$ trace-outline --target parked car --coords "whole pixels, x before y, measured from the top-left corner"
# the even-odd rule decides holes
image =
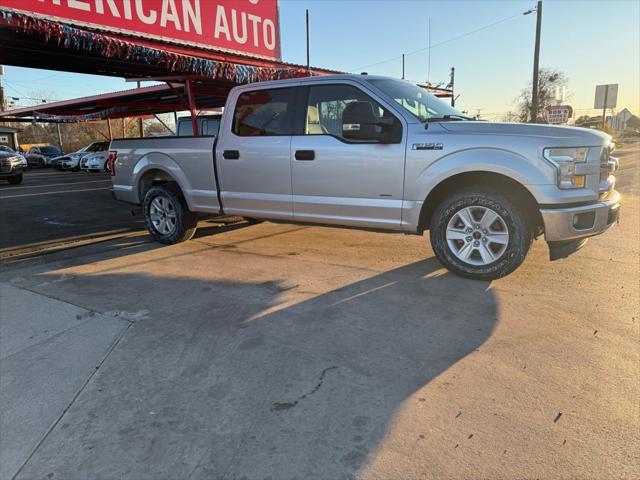
[[[96,152],[106,151],[109,146],[109,142],[102,141],[100,142],[95,142],[82,148],[78,151],[61,157],[59,167],[62,170],[67,170],[78,171],[82,168],[80,163],[83,158]]]
[[[197,116],[198,127],[200,135],[217,135],[219,130],[220,124],[222,117],[222,113],[216,113],[214,114]],[[177,133],[178,136],[193,136],[193,124],[191,116],[188,117],[182,117],[178,118]]]
[[[20,151],[11,149],[11,148],[5,145],[0,145],[0,151],[9,153],[13,154],[19,158],[20,158],[22,164],[23,170],[28,168],[28,164],[26,158]]]
[[[50,146],[34,146],[30,148],[26,156],[29,167],[41,168],[50,167],[51,160],[64,154],[63,153],[58,146]]]
[[[581,249],[588,237],[603,233],[617,222],[621,203],[613,174],[618,166],[610,136],[602,132],[572,127],[473,121],[423,89],[408,82],[384,77],[363,75],[337,75],[284,80],[238,86],[230,91],[218,136],[113,140],[109,162],[115,198],[142,205],[149,233],[159,242],[171,244],[190,239],[195,232],[198,213],[223,214],[284,221],[366,228],[422,235],[428,229],[434,254],[451,272],[475,279],[495,279],[509,274],[523,262],[534,238],[544,235],[553,261]]]
[[[11,184],[21,184],[23,177],[23,165],[22,160],[17,153],[10,149],[7,152],[4,148],[0,148],[0,179],[6,180]]]
[[[101,172],[106,171],[108,157],[109,153],[107,149],[106,151],[98,152],[85,156],[81,161],[81,168],[83,171],[94,172]]]

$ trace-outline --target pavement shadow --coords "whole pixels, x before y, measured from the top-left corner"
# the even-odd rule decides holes
[[[490,336],[497,321],[496,300],[487,283],[463,280],[444,272],[433,258],[397,268],[293,304],[282,304],[292,287],[278,278],[265,282],[208,281],[188,277],[167,277],[113,272],[74,278],[47,287],[50,294],[95,295],[95,308],[118,316],[135,304],[134,322],[97,373],[17,478],[218,478],[277,479],[312,478],[350,478],[364,467],[404,402],[419,389],[481,345]]]

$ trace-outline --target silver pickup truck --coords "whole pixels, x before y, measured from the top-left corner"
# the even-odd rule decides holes
[[[169,244],[189,240],[195,232],[198,213],[236,215],[256,219],[345,226],[422,235],[428,229],[432,247],[440,261],[454,273],[476,279],[494,279],[509,274],[522,263],[534,238],[544,234],[552,260],[565,257],[580,248],[588,237],[602,233],[617,222],[620,204],[613,174],[617,168],[610,136],[594,130],[543,125],[493,123],[473,121],[416,85],[395,79],[364,75],[335,75],[250,84],[234,88],[229,95],[217,136],[113,140],[109,162],[115,198],[142,205],[149,231],[156,240]]]

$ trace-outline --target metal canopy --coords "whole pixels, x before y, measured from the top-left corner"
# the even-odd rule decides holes
[[[189,104],[184,84],[159,85],[79,98],[16,109],[0,113],[0,120],[5,121],[63,123],[82,121],[100,120],[142,116],[178,111],[189,110]],[[224,87],[220,86],[210,87],[196,83],[193,87],[197,108],[201,110],[222,107],[231,86]]]

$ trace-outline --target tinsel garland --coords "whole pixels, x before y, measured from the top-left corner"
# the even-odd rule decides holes
[[[302,68],[277,68],[243,65],[184,55],[140,45],[91,31],[73,27],[59,22],[42,19],[0,8],[0,27],[9,27],[50,44],[55,44],[66,49],[102,57],[161,67],[168,72],[189,75],[200,75],[207,78],[227,80],[238,84],[305,76],[309,74]]]
[[[104,120],[108,118],[112,118],[113,114],[119,112],[124,111],[124,108],[120,107],[114,107],[100,111],[88,114],[74,115],[64,115],[48,114],[35,111],[34,114],[34,118],[40,120],[59,123],[71,123],[87,121]]]

